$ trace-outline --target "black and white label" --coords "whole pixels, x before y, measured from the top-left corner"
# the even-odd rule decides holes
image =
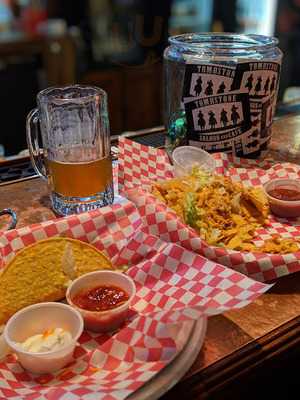
[[[272,62],[249,62],[238,64],[236,67],[234,78],[231,88],[231,90],[241,90],[245,89],[251,97],[256,98],[261,98],[266,96],[270,96],[276,92],[279,81],[280,64]]]
[[[270,138],[270,129],[275,110],[280,70],[280,63],[267,62],[250,62],[238,64],[234,67],[212,64],[203,64],[199,65],[191,64],[186,65],[182,100],[184,105],[187,122],[187,138],[190,144],[196,144],[209,151],[234,151],[238,156],[245,157],[259,155],[262,145],[267,143]]]
[[[200,97],[221,94],[225,93],[231,90],[232,83],[235,76],[235,68],[227,67],[211,64],[196,65],[192,64],[187,64],[186,66],[184,84],[183,94],[183,98],[196,97]]]
[[[231,93],[197,99],[185,103],[186,116],[188,127],[192,127],[188,135],[189,140],[201,142],[204,148],[214,151],[232,146],[232,141],[240,136],[251,128],[251,123],[250,108],[247,94],[241,93]],[[220,143],[224,143],[224,146],[219,146]]]

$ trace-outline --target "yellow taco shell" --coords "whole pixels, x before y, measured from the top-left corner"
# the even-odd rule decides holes
[[[15,312],[24,307],[33,304],[46,301],[57,301],[63,299],[70,280],[89,272],[105,269],[113,269],[111,261],[101,252],[93,246],[78,240],[62,237],[56,237],[43,240],[26,247],[18,252],[14,258],[10,261],[0,275],[0,325],[6,322]]]

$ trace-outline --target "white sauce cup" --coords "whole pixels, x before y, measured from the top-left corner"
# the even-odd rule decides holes
[[[215,171],[216,165],[215,159],[207,152],[200,148],[192,146],[180,146],[175,149],[172,154],[172,158],[174,167],[174,173],[176,177],[179,177],[190,174],[193,167],[196,166],[205,170],[210,173],[212,173]]]
[[[40,374],[53,372],[62,368],[72,361],[73,357],[73,353],[78,340],[83,331],[84,324],[81,314],[75,309],[63,303],[49,302],[29,306],[19,311],[10,318],[5,327],[3,335],[4,339],[13,352],[17,355],[19,361],[23,368],[31,372]],[[17,344],[23,342],[30,337],[37,334],[41,334],[50,329],[56,328],[61,328],[71,333],[72,341],[61,348],[53,351],[32,353],[24,350]]]
[[[126,320],[128,313],[130,304],[136,293],[136,289],[134,281],[128,276],[122,273],[114,271],[96,271],[84,275],[74,280],[67,290],[66,297],[68,303],[80,312],[83,317],[85,326],[87,329],[95,332],[107,332],[116,330]],[[83,291],[102,286],[110,286],[110,285],[118,287],[124,290],[128,294],[129,298],[126,302],[112,309],[104,311],[91,311],[83,309],[73,303],[73,297]]]

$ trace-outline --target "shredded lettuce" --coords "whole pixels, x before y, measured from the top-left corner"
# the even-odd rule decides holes
[[[213,180],[211,173],[204,169],[203,169],[197,165],[193,165],[191,172],[191,176],[195,178],[193,184],[193,192],[188,192],[185,197],[183,205],[184,211],[185,222],[190,226],[198,231],[199,231],[200,220],[202,219],[205,212],[204,210],[198,207],[197,202],[197,193],[203,188],[209,184]]]
[[[193,193],[187,193],[185,199],[184,205],[185,217],[185,222],[190,226],[194,228],[196,228],[196,223],[198,219],[198,214],[197,210],[195,197]]]
[[[200,167],[196,165],[194,166],[193,166],[191,171],[191,175],[196,178],[195,192],[196,191],[197,191],[205,186],[210,183],[210,182],[212,178],[211,173]]]

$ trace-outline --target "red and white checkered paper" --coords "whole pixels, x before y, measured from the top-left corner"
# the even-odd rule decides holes
[[[0,237],[0,248],[2,256],[2,269],[18,250],[39,240],[58,235],[76,238],[91,243],[108,254],[116,266],[127,264],[131,266],[128,273],[135,281],[137,290],[132,306],[131,318],[127,325],[112,336],[85,331],[79,340],[80,344],[75,351],[75,360],[71,365],[54,374],[34,375],[24,371],[11,354],[0,366],[0,399],[64,399],[71,400],[82,399],[87,400],[94,399],[117,400],[124,399],[148,381],[171,361],[181,350],[185,344],[182,334],[183,322],[195,320],[230,309],[244,307],[271,287],[255,281],[237,272],[212,262],[173,243],[167,243],[142,231],[142,220],[134,204],[126,200],[121,204],[78,215],[51,221],[3,233]]]
[[[300,252],[280,255],[275,255],[260,253],[235,251],[219,247],[209,246],[194,230],[183,223],[175,213],[148,192],[152,182],[156,180],[167,179],[173,176],[172,167],[164,150],[159,150],[138,144],[122,137],[119,142],[119,181],[125,196],[136,204],[148,233],[158,236],[164,241],[176,243],[209,259],[234,269],[259,281],[265,282],[300,270]],[[269,161],[238,159],[224,153],[214,154],[217,165],[217,173],[229,176],[234,180],[239,181],[246,185],[259,186],[272,178],[286,177],[300,179],[300,167],[294,164],[286,163],[276,164]],[[258,230],[255,244],[260,245],[273,234],[277,234],[285,238],[300,238],[300,219],[286,219],[270,216],[269,226]]]

